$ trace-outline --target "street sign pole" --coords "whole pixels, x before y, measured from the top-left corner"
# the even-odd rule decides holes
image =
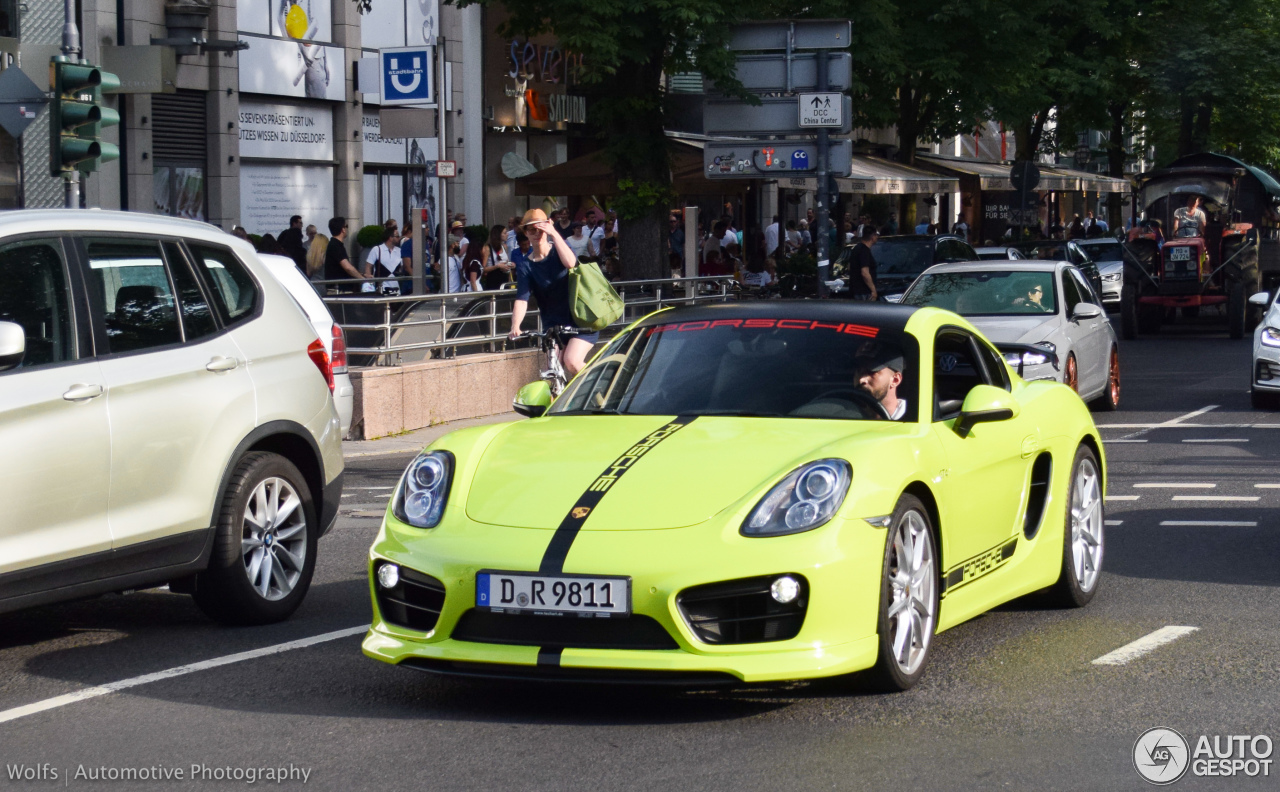
[[[818,234],[817,256],[818,296],[827,297],[826,281],[829,275],[829,230],[830,223],[828,186],[829,188],[830,157],[829,134],[827,128],[819,128],[817,138],[817,189],[816,193]],[[828,60],[826,50],[819,50],[816,62],[817,91],[822,92],[828,90]]]

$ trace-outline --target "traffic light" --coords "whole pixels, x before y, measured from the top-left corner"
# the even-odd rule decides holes
[[[119,113],[102,105],[102,93],[119,87],[120,83],[117,76],[93,66],[62,61],[56,58],[50,62],[50,82],[54,89],[54,98],[50,105],[51,175],[56,177],[75,170],[86,172],[96,171],[99,163],[119,159],[119,150],[115,145],[100,141],[101,128],[119,123]]]

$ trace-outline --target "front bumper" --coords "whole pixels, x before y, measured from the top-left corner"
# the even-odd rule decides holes
[[[1280,392],[1280,348],[1268,346],[1255,339],[1251,378],[1253,387],[1258,390],[1273,391]]]
[[[816,530],[791,536],[747,539],[736,532],[740,517],[678,529],[631,531],[592,530],[579,532],[564,568],[565,574],[628,575],[632,582],[632,613],[654,620],[673,638],[675,649],[644,649],[562,646],[549,650],[535,641],[483,643],[453,639],[454,629],[475,604],[475,575],[480,569],[536,570],[554,531],[500,527],[470,522],[460,508],[449,512],[439,528],[426,531],[403,525],[389,515],[370,553],[370,589],[375,618],[362,646],[365,654],[381,661],[439,673],[582,681],[670,682],[676,684],[777,681],[838,675],[869,668],[877,661],[876,623],[886,531],[860,519],[836,520]],[[802,575],[808,581],[808,602],[802,627],[794,639],[716,646],[698,640],[677,603],[678,594],[693,586],[785,572]],[[389,622],[379,610],[371,572],[380,560],[387,560],[441,581],[447,589],[438,620],[430,632],[413,631]]]

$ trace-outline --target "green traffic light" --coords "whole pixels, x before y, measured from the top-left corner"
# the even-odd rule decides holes
[[[119,76],[88,64],[71,63],[56,57],[50,62],[51,82],[56,97],[50,106],[51,155],[50,172],[54,177],[77,170],[88,172],[96,171],[99,163],[119,159],[119,150],[115,145],[99,140],[102,127],[120,124],[120,117],[117,111],[101,104],[103,92],[120,88]]]

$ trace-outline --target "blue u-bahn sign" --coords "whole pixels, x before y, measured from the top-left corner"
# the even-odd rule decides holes
[[[429,46],[415,46],[380,50],[381,81],[380,101],[383,106],[406,105],[431,105],[436,102],[433,75],[434,48]]]

